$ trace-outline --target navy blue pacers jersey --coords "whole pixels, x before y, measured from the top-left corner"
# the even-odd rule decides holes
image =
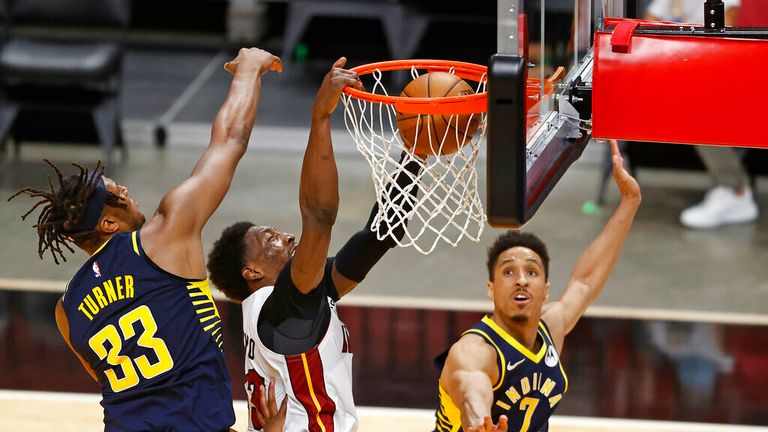
[[[490,317],[486,316],[463,334],[478,334],[497,351],[499,374],[499,381],[493,385],[493,405],[490,413],[495,424],[503,413],[509,421],[508,431],[533,432],[546,432],[548,428],[548,420],[567,389],[568,382],[549,332],[543,321],[539,322],[538,337],[542,342],[540,350],[536,353],[531,352],[495,323]],[[440,405],[436,414],[436,432],[462,431],[461,412],[441,385],[439,391]]]
[[[102,389],[105,431],[228,431],[235,420],[232,402],[231,385],[222,350],[222,324],[206,280],[188,280],[165,272],[149,260],[141,246],[139,232],[116,234],[89,258],[70,281],[63,299],[63,306],[69,323],[70,339],[74,348],[96,372]]]

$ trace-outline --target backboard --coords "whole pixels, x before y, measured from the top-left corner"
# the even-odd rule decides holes
[[[648,2],[637,0],[498,0],[498,51],[489,61],[488,102],[487,214],[489,223],[496,227],[518,228],[528,221],[571,164],[578,159],[590,138],[739,147],[766,147],[763,128],[763,102],[751,92],[738,90],[734,83],[745,82],[745,76],[760,75],[768,66],[768,27],[738,27],[738,22],[729,25],[723,0],[701,0],[699,24],[636,20],[646,15]]]
[[[591,135],[588,122],[591,115],[591,79],[593,35],[605,16],[625,16],[625,0],[498,0],[497,52],[489,61],[488,107],[487,210],[489,223],[495,227],[518,228],[530,219],[565,171],[581,154]]]

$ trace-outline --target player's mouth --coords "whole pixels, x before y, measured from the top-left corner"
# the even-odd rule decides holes
[[[290,254],[290,258],[293,258],[295,254],[297,249],[298,243],[295,243],[289,254]]]
[[[528,292],[524,291],[519,291],[514,294],[513,299],[515,303],[519,306],[523,306],[530,302],[531,298],[531,296]]]

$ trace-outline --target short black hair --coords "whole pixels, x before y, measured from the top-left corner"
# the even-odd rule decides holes
[[[65,248],[71,252],[75,252],[68,242],[73,241],[78,244],[97,242],[101,238],[95,230],[82,231],[75,229],[83,217],[87,201],[95,190],[104,173],[104,166],[99,161],[93,170],[89,170],[77,164],[71,164],[78,169],[79,173],[65,178],[57,166],[48,160],[44,159],[48,166],[55,171],[59,189],[55,189],[53,179],[48,175],[48,190],[35,189],[30,187],[23,188],[7,199],[9,201],[20,195],[25,194],[33,198],[41,198],[29,211],[22,216],[22,221],[39,207],[43,207],[34,226],[38,233],[38,254],[41,259],[46,251],[50,251],[56,264],[60,263],[59,259],[66,261]],[[117,195],[107,192],[105,198],[105,205],[116,206],[125,206]]]
[[[487,265],[490,281],[494,281],[494,269],[497,261],[500,254],[509,249],[518,246],[527,248],[537,253],[543,262],[545,274],[545,280],[548,280],[549,272],[549,264],[550,258],[547,249],[546,244],[539,238],[535,234],[512,230],[509,230],[498,236],[493,243],[488,249],[488,255]]]
[[[224,229],[219,239],[215,241],[212,249],[208,256],[207,268],[210,274],[210,281],[229,298],[241,302],[250,295],[247,283],[241,274],[245,261],[245,244],[244,240],[246,232],[256,224],[249,222],[238,222]]]

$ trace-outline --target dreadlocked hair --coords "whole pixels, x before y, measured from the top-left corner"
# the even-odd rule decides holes
[[[74,249],[70,246],[70,242],[81,243],[95,240],[99,235],[95,230],[83,231],[74,231],[84,215],[86,202],[99,183],[103,175],[104,167],[99,160],[91,175],[89,170],[76,163],[71,164],[79,170],[79,174],[73,174],[65,179],[57,166],[45,158],[44,160],[55,172],[58,180],[59,190],[54,190],[54,182],[50,175],[47,176],[50,191],[41,190],[28,187],[21,189],[8,198],[9,201],[20,195],[25,194],[33,198],[43,198],[21,217],[23,221],[39,207],[44,205],[38,217],[37,222],[33,227],[37,230],[39,238],[38,245],[38,254],[41,259],[46,251],[50,252],[56,264],[60,264],[59,259],[66,261],[64,248],[74,254]],[[113,205],[120,205],[120,198],[107,191],[105,204]]]

